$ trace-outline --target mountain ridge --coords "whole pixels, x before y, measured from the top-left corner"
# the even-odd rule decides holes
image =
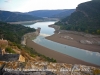
[[[26,14],[32,15],[40,17],[45,17],[52,18],[50,17],[56,18],[58,17],[52,17],[55,15],[59,15],[61,13],[66,12],[73,9],[63,9],[61,10],[39,10],[27,12]],[[70,12],[71,13],[74,11]]]
[[[77,7],[75,12],[74,12],[69,16],[65,18],[64,18],[55,24],[62,26],[61,27],[61,29],[70,30],[76,31],[80,31],[93,34],[100,34],[100,7],[99,9],[100,5],[100,2],[96,1],[91,1],[83,3],[82,3],[77,6],[79,7]]]
[[[71,9],[64,11],[58,14],[52,15],[51,17],[55,18],[59,18],[60,19],[68,16],[72,14],[75,10],[76,9]]]
[[[4,11],[0,10],[0,21],[8,22],[12,22],[25,21],[30,21],[39,19],[43,19],[42,18],[34,16],[29,15],[24,13],[16,12]]]

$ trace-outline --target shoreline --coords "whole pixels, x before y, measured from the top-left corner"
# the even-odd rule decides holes
[[[26,46],[27,46],[36,50],[37,52],[42,54],[48,57],[56,59],[57,63],[61,63],[74,64],[79,64],[89,66],[100,67],[100,66],[86,62],[72,57],[58,52],[47,48],[37,44],[30,39],[27,39],[26,42]]]
[[[96,36],[89,34],[82,33],[78,32],[80,33],[76,32],[78,33],[74,32],[65,30],[61,30],[60,31],[59,26],[51,25],[48,26],[51,27],[55,29],[55,33],[53,35],[46,37],[46,39],[57,42],[63,44],[74,47],[87,50],[95,52],[99,52],[100,54],[100,45],[97,43],[100,42],[100,37],[98,36]]]
[[[35,32],[31,32],[24,35],[23,36],[21,42],[22,45],[26,45],[27,39],[31,39],[35,38],[39,35],[41,28],[37,28]]]
[[[74,47],[86,50],[94,52],[99,52],[100,54],[100,46],[95,45],[91,45],[81,44],[78,42],[70,40],[66,40],[61,38],[60,37],[58,34],[53,34],[52,36],[46,37],[46,39],[59,43],[63,44]]]

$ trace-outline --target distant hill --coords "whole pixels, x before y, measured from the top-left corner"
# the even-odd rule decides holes
[[[88,33],[96,34],[100,34],[100,0],[94,0],[92,1],[91,1],[79,4],[78,7],[77,7],[75,12],[70,15],[70,16],[65,18],[55,24],[62,26],[61,27],[61,29],[71,30],[80,31]]]
[[[12,22],[25,21],[29,21],[34,20],[41,19],[41,18],[33,16],[26,14],[18,12],[14,12],[6,11],[1,11],[0,9],[0,21],[8,22]]]
[[[27,14],[40,17],[49,17],[50,19],[50,17],[56,18],[61,17],[58,15],[62,15],[62,16],[64,15],[63,11],[64,13],[65,11],[67,15],[67,10],[69,15],[71,12],[69,12],[70,9],[64,9],[62,10],[39,10],[35,11],[27,12]],[[60,14],[62,13],[63,13],[63,14]],[[55,17],[53,17],[53,16],[54,16]]]
[[[64,11],[58,14],[53,15],[50,17],[55,18],[64,18],[72,14],[75,10],[76,9],[71,9]]]

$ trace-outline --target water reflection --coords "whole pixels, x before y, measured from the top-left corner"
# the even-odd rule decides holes
[[[51,35],[47,34],[41,33],[39,36],[46,37]]]
[[[36,43],[40,43],[42,41],[40,40],[42,39],[38,38],[33,41]]]
[[[100,57],[100,53],[96,52],[96,56]]]
[[[85,50],[86,54],[89,55],[93,55],[93,52]]]

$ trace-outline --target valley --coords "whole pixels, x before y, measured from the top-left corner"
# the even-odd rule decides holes
[[[49,0],[47,1],[45,0],[33,2],[36,0],[27,1],[25,0],[24,1],[20,0],[10,0],[2,1],[4,0],[0,1],[0,75],[99,75],[100,73],[100,1],[98,0],[89,0],[85,2],[85,0],[82,2],[81,0],[78,4],[78,0],[73,3],[69,1],[62,2]],[[61,7],[68,7],[67,9],[63,8]],[[74,5],[75,2],[76,4],[78,6],[74,6]],[[70,8],[70,6],[73,6],[73,8]],[[42,7],[45,6],[45,8]]]

